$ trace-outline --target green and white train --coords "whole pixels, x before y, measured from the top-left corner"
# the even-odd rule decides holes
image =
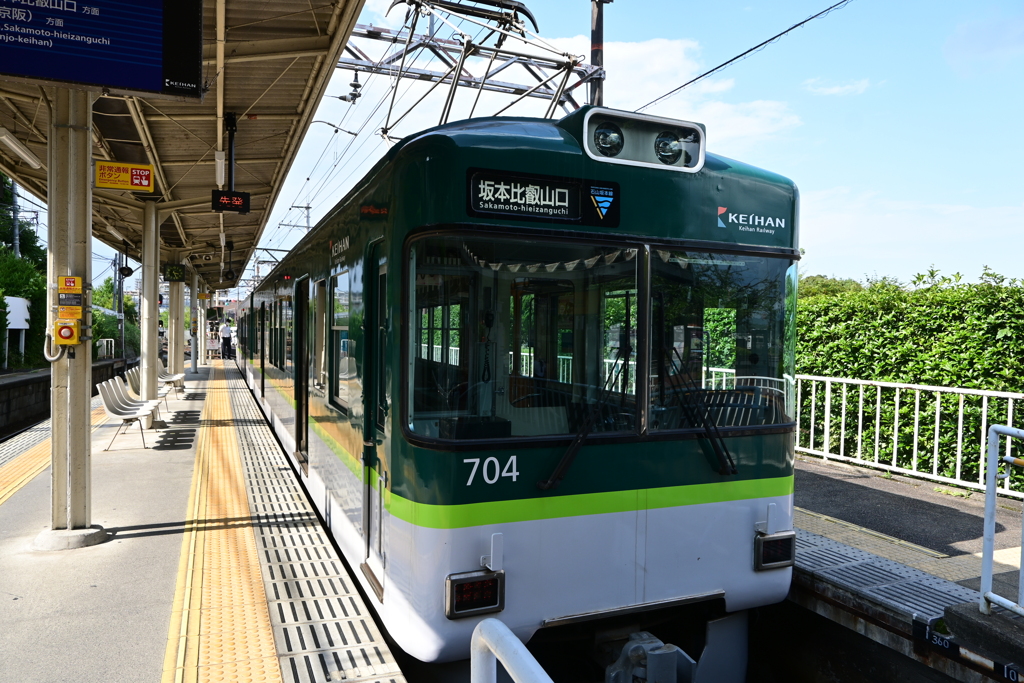
[[[727,619],[786,597],[793,562],[794,366],[798,192],[784,177],[705,152],[704,126],[590,106],[561,119],[478,118],[433,128],[405,138],[299,243],[253,293],[239,323],[239,365],[386,629],[404,651],[425,662],[465,659],[474,625],[487,615],[500,617],[524,642],[564,626],[601,632],[602,625],[625,623],[650,630],[673,619]]]

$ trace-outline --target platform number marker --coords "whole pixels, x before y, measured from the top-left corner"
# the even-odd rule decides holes
[[[512,455],[502,468],[499,460],[495,457],[490,457],[484,460],[482,471],[482,479],[487,484],[494,484],[498,482],[500,478],[507,477],[511,478],[513,482],[517,481],[519,474],[517,467],[517,456]],[[467,486],[472,485],[480,466],[481,458],[469,458],[462,461],[466,464],[472,464],[472,468],[467,481]]]

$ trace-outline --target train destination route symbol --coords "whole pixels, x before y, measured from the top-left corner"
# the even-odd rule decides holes
[[[600,217],[603,219],[611,207],[614,201],[614,190],[610,188],[595,187],[591,187],[590,192],[591,198]]]

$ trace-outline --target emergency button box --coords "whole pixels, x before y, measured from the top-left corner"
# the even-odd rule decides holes
[[[59,319],[54,322],[54,331],[53,336],[54,342],[58,345],[75,345],[80,343],[80,321],[69,319]]]

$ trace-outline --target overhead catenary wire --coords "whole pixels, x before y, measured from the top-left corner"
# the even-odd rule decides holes
[[[337,166],[348,150],[355,142],[353,138],[332,168],[331,172],[326,175],[317,189],[307,196],[307,203],[312,203],[326,187],[337,170]],[[341,181],[332,187],[343,186],[345,183],[380,146],[381,139],[356,163],[351,164],[352,169]],[[411,82],[397,99],[394,104],[400,103],[414,88],[417,82]],[[360,133],[381,108],[383,100],[373,110],[359,130]],[[412,62],[408,69],[413,69],[422,57],[425,51],[421,51]],[[384,98],[393,93],[399,85],[401,79],[396,76],[396,81],[392,89],[385,93]],[[356,154],[361,150],[368,138],[364,137],[352,153]],[[486,30],[486,27],[478,31],[471,42],[475,43],[481,34]],[[464,22],[464,18],[460,18],[454,30],[458,31]],[[327,199],[325,198],[316,204],[315,208],[321,206]]]
[[[380,147],[381,139],[362,155],[357,163],[351,160],[363,150],[368,137],[361,134],[376,120],[383,105],[391,98],[396,104],[404,99],[415,87],[416,83],[409,83],[402,93],[395,93],[402,84],[400,74],[396,74],[390,87],[381,95],[380,99],[358,127],[350,126],[360,135],[347,140],[344,148],[337,152],[333,163],[315,180],[317,170],[335,143],[336,137],[321,152],[316,162],[296,194],[294,204],[321,206],[339,186],[344,186],[349,179]],[[292,230],[277,231],[268,243],[282,246],[288,239]],[[459,16],[454,26],[443,20],[441,25],[448,25],[457,34],[461,34],[465,18]],[[429,59],[428,51],[422,49],[407,68],[413,68],[425,57]],[[482,26],[471,40],[474,44],[490,27]],[[391,45],[377,62],[382,63],[397,45]],[[336,180],[342,171],[342,162],[351,169],[341,180]],[[341,122],[349,118],[355,107],[345,109]],[[283,224],[291,214],[289,210],[282,219]],[[364,91],[369,86],[370,76],[364,86]],[[316,202],[326,191],[328,196]],[[410,30],[410,35],[415,34],[414,30]]]
[[[703,73],[681,85],[667,92],[635,110],[638,113],[667,98],[679,92],[689,86],[759,51],[794,30],[808,23],[813,20],[824,16],[849,4],[853,0],[842,0],[811,16],[736,56]]]

